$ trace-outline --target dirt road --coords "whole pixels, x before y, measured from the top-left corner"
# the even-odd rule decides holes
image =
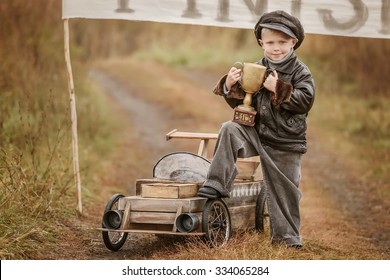
[[[312,252],[317,251],[312,258],[325,259],[388,259],[390,255],[389,230],[389,205],[382,202],[370,195],[370,186],[363,185],[359,177],[348,165],[348,159],[339,158],[337,152],[327,145],[327,139],[322,138],[320,133],[313,126],[308,132],[309,152],[304,156],[302,172],[302,234]],[[149,170],[134,174],[130,173],[125,158],[134,148],[133,143],[137,143],[138,153],[143,155],[143,166],[153,166],[157,159],[163,155],[186,147],[178,143],[173,144],[165,141],[164,135],[177,125],[169,112],[156,105],[145,101],[140,93],[104,71],[94,70],[91,74],[91,78],[113,100],[111,105],[115,107],[129,125],[129,131],[124,134],[127,138],[124,142],[123,151],[118,154],[118,161],[112,176],[120,178],[126,176],[130,181],[151,175]],[[115,253],[109,252],[102,243],[100,232],[90,231],[94,227],[100,223],[102,209],[111,194],[103,191],[101,201],[86,211],[90,214],[80,220],[80,224],[72,226],[83,229],[79,236],[75,236],[74,243],[78,237],[84,241],[84,249],[74,253],[66,258],[89,259],[147,259],[155,252],[168,244],[161,243],[157,237],[150,235],[131,235],[123,249]],[[196,73],[182,73],[190,79],[201,81],[211,88],[217,77]],[[209,102],[216,102],[210,96]],[[129,187],[129,193],[134,191]]]

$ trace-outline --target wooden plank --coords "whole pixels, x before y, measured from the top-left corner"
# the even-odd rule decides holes
[[[199,145],[198,151],[198,155],[203,156],[201,157],[207,158],[208,151],[207,151],[209,140],[207,139],[202,139]]]
[[[76,189],[77,207],[78,214],[82,214],[81,182],[79,163],[78,140],[77,120],[76,101],[75,91],[71,61],[70,53],[69,34],[69,20],[64,18],[64,43],[65,59],[67,68],[68,78],[68,85],[70,101],[71,124],[72,134],[72,140],[73,162],[73,171]]]
[[[239,158],[236,163],[237,171],[238,169],[238,175],[235,177],[238,179],[242,179],[253,180],[258,179],[258,178],[260,174],[256,173],[260,166],[260,161],[259,157],[252,157],[250,158]]]
[[[148,198],[143,198],[140,196],[131,196],[122,198],[123,202],[129,200],[131,203],[131,211],[143,211],[148,212],[146,211],[157,212],[168,212],[175,213],[180,205],[182,208],[182,212],[188,213],[192,213],[202,211],[203,208],[207,200],[206,198],[197,197],[182,199],[170,199]]]
[[[201,140],[198,150],[198,155],[207,158],[207,150],[209,142],[209,140],[215,140],[218,138],[218,134],[214,133],[203,133],[189,132],[185,132],[177,131],[177,129],[175,129],[166,134],[166,139],[167,141],[171,139],[177,138],[178,139],[196,139]]]
[[[137,179],[135,183],[136,185],[136,195],[141,195],[141,187],[143,184],[162,183],[170,183],[185,184],[192,183],[190,184],[195,184],[199,187],[204,183],[200,182],[195,182],[181,181],[177,181],[167,180],[156,178],[151,178],[147,179]]]
[[[176,213],[175,220],[176,221],[177,217],[182,213],[182,206],[179,206]],[[172,231],[175,232],[177,231],[176,222],[175,221],[174,223]]]
[[[166,134],[167,140],[169,140],[175,138],[195,139],[211,139],[215,140],[218,138],[218,134],[214,133],[204,133],[186,132],[182,132],[175,130],[174,130]]]
[[[231,220],[233,230],[253,228],[255,225],[255,214],[256,206],[254,205],[249,205],[245,206],[231,207],[229,209]]]
[[[128,229],[133,230],[153,231],[162,231],[167,232],[165,231],[172,232],[172,224],[155,224],[137,223],[131,223]]]
[[[120,228],[123,229],[125,229],[129,227],[130,219],[129,219],[131,212],[131,205],[130,201],[126,201],[122,224]]]
[[[176,214],[176,213],[153,212],[133,212],[132,210],[130,217],[130,222],[133,223],[139,223],[160,224],[173,224],[175,220]]]
[[[120,232],[137,233],[152,234],[171,235],[184,235],[186,236],[191,235],[200,236],[206,234],[202,232],[192,232],[188,233],[174,232],[168,230],[160,229],[141,229],[143,228],[137,229],[132,229],[116,230],[112,230],[104,228],[98,228],[96,229],[101,231]],[[145,227],[147,225],[141,225],[141,227]],[[152,225],[153,228],[157,227],[155,226],[157,225]]]
[[[184,184],[172,183],[154,183],[150,184],[141,184],[141,196],[145,198],[183,198],[194,197],[197,195],[198,187],[196,184],[188,183]]]
[[[166,214],[168,213],[146,212],[148,213],[142,212],[133,212],[132,215],[131,222],[129,225],[128,229],[146,230],[163,231],[177,232],[175,225],[177,213],[172,213]],[[202,232],[202,212],[196,212],[195,214],[197,215],[199,220],[199,227],[192,232]]]
[[[166,224],[172,225],[171,229],[172,231],[172,227],[176,220],[176,217],[177,213],[152,212],[136,212],[132,211],[130,215],[130,223],[133,224],[155,224],[168,225]],[[201,217],[202,213],[201,212],[197,212],[196,214]],[[200,224],[201,226],[201,221]]]
[[[166,135],[166,139],[167,141],[171,139],[171,135],[175,133],[177,130],[178,129],[173,129],[173,130],[167,133]]]

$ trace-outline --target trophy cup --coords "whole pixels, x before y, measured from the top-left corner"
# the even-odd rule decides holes
[[[242,88],[245,92],[245,96],[242,105],[237,106],[234,110],[233,122],[248,126],[254,126],[255,116],[257,112],[255,110],[251,105],[252,103],[252,96],[255,92],[259,90],[263,83],[266,71],[266,67],[258,64],[252,63],[248,63],[236,62],[233,66],[241,70],[241,78],[239,82]]]

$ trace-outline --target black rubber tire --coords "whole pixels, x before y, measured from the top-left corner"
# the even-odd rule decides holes
[[[266,227],[269,223],[269,218],[267,206],[266,201],[266,195],[265,188],[263,185],[258,196],[256,204],[255,223],[255,229],[260,232],[264,234]]]
[[[220,199],[209,199],[206,203],[203,210],[202,217],[202,228],[207,240],[208,244],[213,247],[220,247],[226,244],[230,238],[232,233],[230,214],[228,209],[225,203]]]
[[[112,251],[117,251],[122,248],[127,238],[128,234],[129,233],[110,231],[102,231],[102,235],[104,243],[107,248]],[[113,210],[117,210],[118,208],[118,202],[120,198],[121,198],[125,196],[121,194],[114,194],[110,199],[106,205],[106,207],[103,216],[108,211]],[[105,228],[103,224],[102,222],[102,227]]]

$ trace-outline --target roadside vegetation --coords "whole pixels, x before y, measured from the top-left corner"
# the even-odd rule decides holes
[[[0,259],[40,259],[55,255],[61,260],[61,248],[56,246],[64,231],[77,219],[75,195],[73,174],[68,87],[63,50],[63,30],[60,1],[31,1],[16,0],[0,2]],[[112,72],[107,65],[125,57],[130,63],[142,65],[149,62],[181,70],[193,70],[216,74],[225,73],[233,61],[254,61],[260,56],[251,30],[223,29],[219,28],[134,22],[72,20],[71,25],[71,48],[76,88],[81,176],[83,188],[83,202],[87,207],[101,200],[96,186],[100,178],[96,175],[105,170],[121,138],[121,120],[109,106],[106,98],[87,78],[89,67],[95,64]],[[317,99],[311,115],[310,124],[350,165],[368,185],[380,203],[390,200],[390,111],[390,89],[386,81],[390,68],[384,59],[390,51],[389,40],[321,36],[308,35],[298,54],[312,70],[317,86]],[[241,249],[231,252],[234,245],[213,252],[220,259],[293,258],[296,253],[263,245],[269,250],[260,256],[251,249],[256,242],[252,234],[245,234],[233,242],[239,243]],[[198,250],[190,247],[171,249],[172,259],[208,258],[207,250]],[[314,242],[308,245],[311,253],[304,252],[297,256],[304,259],[341,257],[336,255],[330,256]],[[193,107],[176,107],[173,113],[180,116],[189,112],[201,121],[203,116]],[[167,259],[166,253],[157,252],[153,257]],[[150,92],[163,84],[156,83]],[[158,98],[157,94],[151,94],[147,98]],[[163,103],[168,108],[172,108],[172,104]],[[358,254],[349,257],[358,258]]]
[[[69,98],[63,48],[63,33],[60,8],[61,1],[36,1],[32,2],[20,1],[5,1],[0,4],[0,58],[1,62],[0,67],[0,259],[37,259],[44,258],[48,251],[61,251],[55,245],[67,220],[74,218],[76,214],[71,141]],[[103,95],[87,83],[85,67],[75,58],[75,70],[79,124],[79,138],[82,180],[83,187],[88,191],[83,192],[83,201],[92,201],[94,176],[101,166],[95,164],[108,154],[115,141],[115,130],[119,128],[118,121],[109,109]]]

